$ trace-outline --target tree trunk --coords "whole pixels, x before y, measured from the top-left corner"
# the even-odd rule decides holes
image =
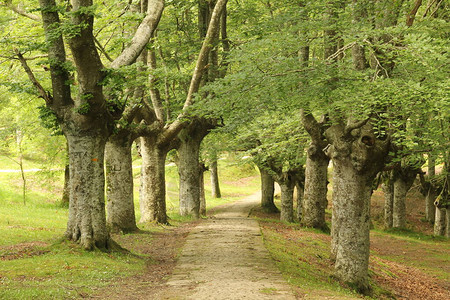
[[[215,127],[215,121],[201,118],[192,120],[190,124],[177,135],[180,142],[178,147],[179,161],[180,191],[179,189],[180,211],[181,216],[191,216],[198,219],[200,215],[200,173],[203,173],[203,168],[200,168],[199,155],[200,157],[200,146],[203,139],[209,132],[209,130]]]
[[[67,207],[69,206],[70,192],[70,169],[69,165],[66,165],[64,171],[64,181],[63,194],[61,200],[61,205]]]
[[[406,228],[406,196],[414,181],[417,173],[413,170],[409,168],[402,168],[401,172],[396,177],[394,183],[394,190],[393,213],[393,228]]]
[[[150,222],[155,222],[164,224],[168,224],[166,209],[165,195],[166,191],[165,184],[165,163],[167,152],[165,148],[157,145],[155,136],[146,136],[141,138],[141,147],[142,163],[141,174],[140,197],[141,223]]]
[[[304,188],[302,184],[299,184],[297,181],[296,185],[297,205],[297,220],[298,218],[299,222],[302,222],[302,218],[304,195]]]
[[[274,201],[274,180],[267,170],[265,168],[258,166],[260,172],[261,180],[261,206],[264,212],[279,212],[278,208],[275,206]]]
[[[178,151],[179,157],[179,166],[178,170],[180,179],[179,194],[180,205],[179,210],[181,216],[191,216],[198,219],[200,215],[200,180],[199,157],[201,139],[197,139],[191,136],[185,136],[181,141]]]
[[[370,200],[372,193],[372,184],[378,172],[383,168],[388,152],[389,140],[380,140],[375,137],[373,129],[367,120],[358,122],[332,125],[326,132],[327,140],[332,143],[325,151],[332,160],[334,165],[333,184],[333,194],[332,241],[331,245],[332,257],[336,259],[335,266],[335,275],[342,281],[347,283],[363,294],[370,291],[368,278],[369,242],[370,218]]]
[[[285,180],[280,180],[279,183],[281,190],[281,209],[280,220],[282,221],[289,222],[293,222],[295,221],[294,216],[293,203],[294,183],[290,175],[289,177],[289,174]]]
[[[340,162],[333,161],[334,165],[333,190],[332,242],[332,251],[336,259],[335,269],[337,277],[343,281],[351,284],[363,291],[369,289],[368,278],[369,240],[370,218],[371,178],[358,173],[351,165]]]
[[[313,145],[311,145],[308,150],[305,174],[305,187],[303,203],[303,209],[302,224],[307,227],[311,227],[326,230],[327,226],[325,220],[325,210],[328,204],[327,197],[327,175],[329,159],[322,151]]]
[[[434,235],[437,236],[444,236],[446,231],[446,219],[447,219],[446,215],[447,211],[446,208],[442,207],[436,207],[436,211],[434,227]]]
[[[434,223],[435,222],[436,208],[434,204],[435,199],[436,201],[437,196],[436,191],[431,183],[430,182],[429,187],[429,188],[425,197],[425,214],[426,220],[432,223]]]
[[[133,140],[131,133],[118,133],[110,137],[106,144],[105,151],[106,176],[107,216],[107,223],[112,232],[132,232],[138,229],[136,225],[134,204],[133,183],[131,148]]]
[[[200,170],[200,215],[202,216],[206,216],[206,201],[204,183],[204,173],[205,169],[201,167]],[[204,168],[204,165],[203,166]]]
[[[450,238],[450,208],[447,207],[446,210],[446,219],[445,232],[445,236],[448,238]]]
[[[393,217],[394,195],[394,186],[391,178],[389,178],[386,182],[382,184],[382,188],[384,195],[385,202],[384,203],[384,223],[385,229],[388,229],[393,227]]]
[[[209,169],[210,170],[211,186],[212,191],[211,189],[212,197],[215,198],[221,198],[221,193],[220,189],[218,173],[217,158],[216,158],[211,161]]]
[[[90,135],[66,135],[68,141],[69,149],[71,193],[71,199],[69,207],[69,217],[67,226],[66,237],[73,241],[79,242],[84,249],[89,250],[96,248],[104,250],[110,248],[110,237],[106,226],[104,192],[104,167],[103,163],[106,138],[104,133],[94,133]]]
[[[428,156],[428,175],[429,187],[425,197],[425,216],[427,221],[434,223],[435,219],[436,209],[434,202],[435,201],[437,196],[436,191],[432,183],[432,179],[434,179],[435,175],[435,159],[433,155],[429,153]]]

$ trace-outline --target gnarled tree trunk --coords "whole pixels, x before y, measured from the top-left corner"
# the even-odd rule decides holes
[[[202,216],[206,216],[206,199],[205,194],[204,177],[204,173],[207,169],[203,163],[201,163],[200,166],[200,184],[199,182],[200,188],[200,215]]]
[[[259,172],[260,170],[261,186],[261,205],[262,209],[266,212],[277,212],[279,211],[277,207],[275,206],[274,201],[274,180],[267,170],[264,167],[258,166]]]
[[[312,227],[324,230],[326,230],[327,226],[325,222],[325,210],[328,204],[327,197],[327,175],[329,159],[320,148],[313,144],[312,143],[308,150],[307,155],[305,175],[305,187],[303,203],[303,207],[302,224],[307,227]]]
[[[211,161],[209,168],[210,172],[211,188],[211,193],[213,198],[221,198],[221,194],[219,181],[218,170],[217,158],[215,156]]]
[[[166,206],[165,195],[166,191],[165,182],[165,162],[168,150],[167,147],[159,146],[156,141],[156,137],[152,135],[148,136],[140,137],[141,143],[142,166],[141,169],[140,202],[141,217],[140,222],[155,222],[165,224],[169,223],[166,212]]]
[[[324,136],[324,131],[326,128],[326,116],[322,118],[321,122],[317,122],[313,115],[302,110],[301,115],[303,125],[309,134],[311,139],[311,144],[308,146],[305,173],[305,181],[303,205],[302,224],[307,227],[312,227],[324,230],[328,230],[325,220],[325,210],[328,204],[327,197],[327,177],[329,158],[322,150],[329,144]]]
[[[65,235],[69,239],[80,243],[83,248],[90,250],[95,248],[106,249],[110,248],[110,237],[106,225],[104,190],[104,167],[103,163],[106,138],[106,134],[100,131],[89,134],[75,135],[65,134],[68,141],[69,149],[71,192],[71,200],[69,206],[69,218]]]
[[[437,236],[444,236],[446,231],[446,223],[447,219],[446,214],[447,214],[447,210],[445,207],[441,207],[437,206],[436,209],[435,221],[434,226],[434,235]]]
[[[61,205],[66,206],[66,207],[69,206],[70,192],[70,166],[68,165],[66,165],[64,171],[64,180],[63,193],[61,201]]]
[[[426,191],[425,200],[425,217],[427,221],[434,223],[435,217],[435,212],[436,208],[434,204],[434,200],[435,201],[437,196],[438,196],[434,187],[431,181],[435,176],[435,159],[431,153],[429,153],[428,156],[428,179],[429,183],[427,184],[428,188],[428,191]]]
[[[214,121],[205,119],[193,119],[189,125],[179,133],[178,137],[180,141],[178,149],[179,159],[179,168],[178,168],[180,180],[179,198],[180,202],[180,214],[183,216],[191,216],[198,219],[200,215],[200,173],[204,171],[200,167],[199,159],[201,142],[211,129],[215,126]]]
[[[400,173],[396,177],[394,182],[394,186],[393,213],[393,228],[406,228],[406,196],[414,181],[417,173],[409,168],[401,168]]]
[[[186,139],[182,140],[178,149],[179,159],[179,167],[178,169],[180,181],[179,188],[179,205],[180,215],[185,216],[191,216],[198,219],[200,215],[200,179],[199,156],[200,142],[196,139],[187,137]]]
[[[132,232],[138,229],[136,225],[134,203],[132,164],[131,152],[131,148],[134,138],[130,132],[120,132],[110,137],[106,144],[105,151],[106,176],[107,216],[107,223],[112,232]]]
[[[334,125],[326,131],[327,137],[331,144],[326,151],[332,160],[334,168],[333,179],[333,205],[332,228],[332,255],[335,259],[335,275],[342,281],[348,283],[359,291],[365,293],[370,290],[368,279],[369,240],[370,220],[370,200],[372,192],[372,184],[377,174],[382,168],[387,155],[389,142],[376,139],[371,126],[365,121],[347,125],[340,124]]]
[[[281,192],[281,207],[280,220],[287,222],[295,222],[294,216],[293,203],[293,196],[295,184],[294,178],[290,175],[286,174],[282,174],[278,180],[280,186]]]
[[[393,218],[394,196],[394,186],[393,181],[394,183],[393,176],[394,176],[392,171],[389,171],[386,175],[387,177],[385,181],[382,185],[382,190],[384,194],[384,225],[385,229],[388,229],[393,227]]]
[[[303,202],[304,198],[304,184],[302,183],[297,182],[295,186],[296,190],[297,206],[297,219],[298,219],[300,223],[302,220]]]

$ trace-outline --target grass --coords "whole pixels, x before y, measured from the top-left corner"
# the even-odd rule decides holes
[[[305,228],[291,224],[287,224],[270,219],[259,219],[263,234],[264,242],[272,257],[285,278],[289,283],[299,288],[304,296],[313,295],[317,298],[331,296],[338,296],[344,299],[353,299],[358,297],[357,293],[343,287],[332,278],[332,272],[331,263],[329,259],[329,236],[317,230]]]
[[[333,263],[330,258],[330,235],[311,228],[302,228],[299,224],[281,222],[277,219],[277,215],[264,213],[259,209],[254,209],[253,214],[260,223],[265,245],[286,280],[299,289],[300,296],[305,299],[321,299],[332,296],[341,299],[356,299],[360,298],[373,299],[394,299],[394,293],[401,293],[403,298],[409,298],[417,293],[422,293],[425,285],[432,293],[437,289],[430,284],[439,285],[438,279],[444,282],[448,282],[448,274],[450,242],[444,238],[438,238],[409,230],[392,230],[388,231],[372,230],[371,237],[373,247],[370,256],[369,278],[372,289],[372,295],[363,297],[350,287],[336,281],[333,275],[334,271]]]
[[[141,253],[103,253],[98,251],[86,252],[77,245],[62,240],[67,221],[68,209],[60,206],[59,199],[62,192],[63,171],[26,172],[28,185],[26,206],[23,204],[20,173],[0,173],[0,299],[72,299],[86,297],[97,290],[110,285],[119,278],[140,274],[148,262],[149,257]],[[208,209],[253,193],[258,189],[259,184],[255,174],[244,168],[242,173],[253,177],[245,180],[245,184],[239,184],[239,167],[227,161],[221,161],[219,167],[224,180],[221,184],[223,198],[213,200],[210,195],[209,174],[205,174],[207,204]],[[191,220],[178,215],[178,174],[175,166],[168,166],[166,170],[167,188],[167,205],[172,227]],[[138,224],[141,230],[153,233],[161,232],[165,227],[149,224]],[[138,200],[139,169],[134,169],[136,191],[135,196],[137,221],[140,216]],[[11,169],[16,167],[12,161],[0,155],[0,169]],[[39,168],[37,163],[25,161],[26,168]],[[139,236],[134,241],[139,244]],[[138,159],[134,164],[140,164]]]

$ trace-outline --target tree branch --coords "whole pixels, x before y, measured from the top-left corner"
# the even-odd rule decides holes
[[[41,9],[42,21],[48,45],[49,43],[48,52],[48,56],[50,64],[50,69],[53,93],[53,101],[52,105],[59,109],[60,107],[73,104],[69,81],[70,76],[65,66],[66,62],[66,55],[64,42],[61,33],[55,33],[55,28],[59,28],[60,22],[58,12],[53,9],[56,5],[55,0],[39,0]]]
[[[311,113],[307,112],[306,113],[304,109],[301,109],[301,118],[303,125],[305,129],[311,137],[312,140],[315,141],[320,140],[320,136],[321,136],[319,128],[320,125]]]
[[[157,26],[161,17],[164,7],[164,0],[148,0],[148,7],[147,14],[146,16],[139,26],[129,46],[112,62],[111,67],[114,68],[118,68],[122,66],[128,65],[134,62],[140,54],[148,42]]]
[[[23,9],[17,5],[12,4],[12,0],[4,0],[3,3],[3,5],[9,8],[16,13],[22,16],[26,17],[35,21],[39,21],[41,20],[39,16],[26,12],[27,11]]]
[[[413,8],[410,12],[406,17],[406,25],[409,27],[413,25],[416,15],[418,10],[422,4],[422,0],[416,0],[416,1]]]
[[[156,87],[157,79],[154,75],[150,73],[149,77],[150,91],[150,95],[153,107],[153,108],[158,119],[162,124],[165,122],[164,113],[161,97],[159,89]],[[148,64],[150,68],[151,72],[152,71],[156,70],[157,66],[156,61],[156,56],[155,51],[153,48],[148,51]]]
[[[39,94],[45,101],[48,106],[50,106],[53,100],[51,96],[42,86],[38,81],[34,75],[31,69],[28,65],[25,59],[21,53],[16,49],[15,48],[15,52],[24,69],[30,80],[33,84]]]
[[[344,134],[346,135],[350,134],[352,130],[360,128],[367,124],[368,122],[371,118],[371,116],[370,116],[364,120],[352,123],[349,122],[345,127],[345,129]]]
[[[193,95],[198,92],[202,76],[206,68],[206,64],[208,60],[209,53],[213,46],[214,39],[217,35],[219,29],[221,16],[223,10],[226,6],[228,0],[218,0],[212,13],[206,36],[203,42],[192,78],[188,93],[181,113],[173,123],[166,128],[162,137],[162,141],[164,142],[168,141],[177,135],[184,125],[187,111],[189,107],[193,104]]]

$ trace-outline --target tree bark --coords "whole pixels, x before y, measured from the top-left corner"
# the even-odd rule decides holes
[[[197,118],[191,121],[189,125],[179,133],[178,137],[180,141],[178,149],[179,159],[179,164],[180,188],[179,192],[180,208],[180,214],[183,216],[191,216],[198,219],[200,215],[200,173],[204,171],[200,169],[199,155],[200,157],[200,146],[203,139],[215,125],[211,120]]]
[[[198,219],[200,215],[200,178],[199,159],[200,141],[191,137],[185,137],[187,138],[182,140],[178,149],[179,157],[179,169],[178,167],[180,181],[179,192],[180,207],[179,208],[180,215],[185,216],[191,216]]]
[[[328,144],[324,135],[325,128],[325,115],[321,122],[317,122],[313,115],[302,110],[301,115],[302,122],[305,129],[308,133],[311,139],[311,143],[307,151],[307,156],[305,172],[305,187],[303,205],[302,224],[307,227],[311,227],[324,230],[328,230],[325,220],[325,210],[328,204],[327,197],[327,178],[329,159],[325,154],[323,150]]]
[[[372,184],[377,174],[382,168],[388,152],[389,141],[380,141],[375,138],[372,127],[367,120],[346,125],[340,124],[333,125],[326,131],[326,135],[331,144],[326,150],[333,162],[334,169],[333,178],[333,204],[332,227],[332,256],[335,260],[335,274],[340,280],[349,284],[362,293],[367,293],[370,289],[368,278],[369,241],[370,219],[370,200],[372,192]]]
[[[208,169],[206,169],[204,164],[201,164],[200,167],[200,215],[202,216],[206,216],[206,199],[205,195],[204,176],[204,172]]]
[[[367,273],[369,252],[370,208],[371,185],[367,183],[372,181],[366,176],[361,176],[350,164],[335,162],[333,159],[334,165],[333,190],[333,212],[332,245],[336,260],[335,268],[338,278],[345,282],[355,285],[360,289],[364,290],[368,289]]]
[[[443,207],[436,207],[436,211],[434,227],[434,235],[437,236],[444,236],[446,231],[446,217],[447,209]]]
[[[267,170],[263,167],[258,166],[259,172],[260,170],[261,184],[261,205],[262,209],[266,212],[279,212],[278,208],[275,206],[274,201],[274,180]]]
[[[435,159],[432,154],[428,154],[428,191],[426,191],[425,200],[425,214],[426,220],[432,223],[434,223],[435,219],[435,214],[436,208],[434,204],[435,199],[436,201],[437,194],[432,182],[431,181],[435,176]]]
[[[140,137],[141,143],[142,166],[141,169],[140,202],[141,217],[140,221],[141,223],[150,222],[155,222],[164,224],[168,224],[168,220],[166,212],[166,208],[165,195],[166,191],[165,184],[165,162],[168,149],[157,144],[155,136],[152,135],[148,136]]]
[[[445,232],[445,236],[448,238],[450,238],[450,209],[448,206],[446,209],[446,219]]]
[[[304,195],[304,185],[297,182],[295,186],[296,187],[297,203],[297,218],[299,222],[302,222],[302,218]]]
[[[293,203],[293,199],[294,187],[295,185],[292,179],[293,178],[287,178],[291,176],[288,175],[285,180],[280,180],[279,183],[281,190],[281,207],[280,220],[282,221],[289,222],[293,222],[295,221],[294,216]]]
[[[107,223],[112,232],[121,232],[125,233],[135,231],[138,229],[136,225],[134,203],[132,165],[131,148],[134,138],[130,132],[120,132],[110,137],[106,144],[105,151],[106,176],[107,216]]]
[[[61,204],[64,206],[69,206],[70,196],[70,166],[68,165],[66,165],[64,171],[64,180],[63,193],[61,201]]]
[[[382,184],[382,188],[384,195],[385,202],[384,203],[384,225],[385,229],[388,229],[393,227],[393,217],[394,195],[394,187],[392,178],[388,178],[385,183]],[[392,177],[391,173],[390,171],[389,176]]]
[[[68,141],[69,149],[71,192],[71,199],[69,207],[69,216],[66,233],[65,234],[68,239],[79,243],[84,249],[89,250],[96,248],[104,250],[110,248],[110,237],[106,226],[104,192],[104,167],[103,162],[106,139],[106,135],[102,132],[93,132],[89,135],[84,134],[76,135],[66,135]]]
[[[394,228],[406,228],[406,196],[414,181],[417,173],[407,168],[402,168],[401,173],[395,179],[393,189],[394,193],[393,206],[393,224],[392,222]]]
[[[211,193],[213,198],[221,198],[221,193],[220,189],[218,173],[218,169],[217,158],[213,158],[215,159],[212,159],[209,168],[210,172],[211,186]]]
[[[327,197],[327,176],[329,159],[323,152],[322,150],[312,143],[308,150],[307,155],[305,175],[305,187],[303,203],[303,209],[302,224],[307,227],[311,227],[320,229],[327,230],[327,226],[325,220],[325,210],[328,204]]]

